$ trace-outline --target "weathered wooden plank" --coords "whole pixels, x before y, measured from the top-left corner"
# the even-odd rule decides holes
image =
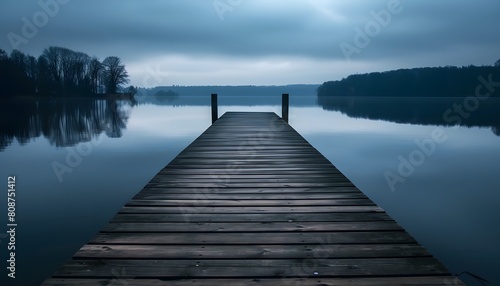
[[[148,183],[148,185],[155,185],[176,184],[180,183],[185,185],[194,184],[233,184],[236,186],[244,184],[258,184],[264,186],[267,184],[271,186],[278,184],[299,184],[313,186],[320,186],[332,184],[334,185],[341,184],[353,184],[345,178],[331,178],[327,179],[317,178],[303,178],[297,177],[293,179],[282,178],[270,179],[260,179],[256,178],[242,179],[228,177],[212,178],[194,178],[190,179],[186,177],[172,176],[172,178],[156,178]]]
[[[413,258],[376,258],[354,259],[310,259],[311,265],[301,259],[277,259],[213,260],[127,260],[123,259],[115,260],[70,260],[53,276],[60,277],[110,277],[113,270],[122,269],[123,278],[184,278],[210,278],[253,277],[257,278],[300,277],[355,277],[409,275],[438,275],[447,274],[447,270],[442,266],[436,263],[436,259],[423,257]]]
[[[288,183],[310,183],[314,184],[321,183],[328,183],[351,182],[342,176],[324,176],[306,177],[302,176],[284,177],[285,176],[279,177],[277,176],[273,178],[261,178],[257,177],[243,178],[244,177],[239,178],[232,175],[223,176],[203,177],[199,178],[182,175],[169,175],[167,176],[158,176],[151,180],[150,183],[186,182],[195,182],[199,183],[210,182],[218,182],[220,181],[236,183],[279,183],[283,182]]]
[[[278,230],[284,232],[289,232],[294,231],[299,232],[322,231],[386,231],[403,230],[395,221],[378,221],[376,222],[249,222],[239,223],[235,222],[225,223],[187,223],[163,223],[159,222],[151,223],[110,223],[100,231],[103,232],[138,232],[142,233],[151,232],[169,232],[173,233],[184,232],[247,232],[250,230],[253,232],[272,232]]]
[[[263,157],[284,157],[288,156],[295,157],[299,157],[322,158],[322,154],[315,150],[307,149],[308,148],[285,149],[278,147],[273,149],[271,148],[261,148],[261,150],[256,150],[256,146],[251,146],[246,148],[244,147],[240,147],[236,149],[232,148],[223,150],[200,150],[200,148],[191,148],[186,151],[180,153],[177,158],[203,157],[224,156],[250,156],[258,158]]]
[[[383,209],[377,206],[307,206],[306,207],[300,206],[291,207],[285,206],[279,207],[275,206],[271,207],[217,207],[209,206],[201,202],[197,206],[185,205],[180,205],[176,207],[158,207],[126,206],[121,209],[119,213],[179,213],[183,214],[196,213],[228,214],[246,213],[244,214],[259,213],[319,213],[326,212],[324,213],[341,212],[383,212]]]
[[[160,188],[165,187],[165,188],[172,187],[197,188],[203,188],[228,187],[242,188],[259,187],[269,187],[273,188],[280,187],[298,187],[296,188],[305,187],[332,187],[355,186],[350,182],[348,181],[340,182],[316,182],[318,183],[310,182],[301,183],[293,182],[271,183],[257,183],[259,182],[251,183],[242,183],[230,182],[226,183],[222,182],[202,182],[198,183],[194,182],[189,183],[177,182],[148,183],[146,187],[156,187]]]
[[[450,285],[457,286],[464,285],[458,278],[450,276],[405,276],[401,277],[378,277],[336,278],[319,278],[315,277],[309,278],[288,278],[288,277],[269,279],[248,279],[244,278],[238,279],[183,279],[169,280],[167,285],[176,286],[307,286],[311,285],[318,286],[418,286],[427,286]],[[161,286],[165,285],[166,281],[161,279],[130,279],[122,277],[123,273],[122,269],[116,269],[112,274],[110,278],[91,278],[87,279],[79,278],[75,279],[55,278],[46,281],[42,286],[81,286],[94,285],[98,286],[107,285]]]
[[[193,196],[193,193],[172,193],[167,190],[161,191],[157,190],[155,191],[141,192],[134,197],[133,200],[186,200],[201,199],[213,201],[214,200],[315,200],[326,200],[349,199],[366,199],[367,197],[363,194],[358,192],[346,193],[283,193],[279,194],[273,193],[261,194],[263,193],[241,194],[236,194],[220,193],[216,194],[206,193],[201,193],[197,196]]]
[[[301,200],[297,199],[291,200],[246,200],[232,199],[228,200],[208,199],[203,196],[195,196],[190,199],[169,199],[165,200],[159,199],[155,200],[149,199],[145,200],[135,199],[126,204],[127,207],[139,206],[154,207],[175,207],[182,206],[197,207],[201,205],[205,207],[222,207],[226,206],[235,207],[242,206],[246,207],[257,206],[374,206],[375,204],[370,200],[366,198],[356,199],[336,199],[330,200],[326,199],[306,200]]]
[[[162,173],[157,175],[150,181],[173,180],[179,179],[186,180],[188,179],[197,180],[201,179],[206,180],[216,180],[220,179],[231,180],[258,180],[262,181],[269,180],[289,180],[293,181],[295,180],[299,180],[297,174],[275,174],[271,175],[263,173],[259,174],[227,174],[229,173],[222,174],[208,173],[206,174],[182,174]],[[324,174],[310,173],[312,174],[307,174],[307,178],[313,180],[332,180],[345,179],[345,177],[339,173],[335,174],[330,173]]]
[[[251,152],[255,154],[283,154],[287,153],[294,154],[321,154],[316,149],[312,149],[308,146],[306,144],[301,146],[294,145],[290,145],[283,144],[282,146],[276,145],[267,146],[262,144],[249,145],[241,144],[239,147],[237,144],[229,145],[227,140],[225,140],[226,145],[224,146],[219,145],[215,146],[212,144],[207,144],[211,146],[204,146],[201,144],[197,145],[193,145],[180,153],[179,155],[186,155],[191,153],[196,154],[201,154],[209,152],[215,153],[232,154],[238,154],[241,152]]]
[[[293,213],[271,214],[235,214],[220,216],[222,215],[204,214],[127,214],[119,213],[112,219],[110,223],[130,222],[148,222],[152,223],[171,222],[188,222],[192,223],[221,222],[306,222],[310,221],[321,222],[355,222],[378,221],[393,221],[386,213],[380,212],[378,213]]]
[[[316,257],[323,259],[352,258],[385,258],[408,257],[429,257],[431,256],[424,248],[417,244],[367,244],[345,245],[214,245],[210,246],[200,245],[118,245],[96,244],[94,245],[85,245],[74,255],[74,259],[126,259],[132,257],[136,259],[312,259]]]
[[[377,243],[381,244],[386,243],[392,244],[397,243],[415,243],[415,240],[407,233],[403,231],[382,231],[358,232],[281,232],[275,229],[275,232],[261,233],[254,233],[250,232],[244,233],[141,233],[99,233],[89,242],[93,244],[177,244],[181,245],[198,244],[231,244],[246,245],[277,244],[281,245],[290,244],[326,244],[353,243],[366,244]]]
[[[263,165],[270,166],[287,164],[312,165],[326,165],[330,164],[327,160],[304,158],[292,158],[284,159],[262,158],[254,158],[250,156],[244,158],[222,158],[218,157],[210,158],[182,158],[174,159],[172,162],[173,165],[186,164],[210,164],[208,165],[226,164],[253,165]]]
[[[213,175],[211,174],[235,175],[254,174],[258,175],[263,174],[274,174],[278,175],[282,174],[286,174],[302,176],[306,176],[309,174],[329,174],[336,175],[339,171],[333,168],[326,167],[326,168],[321,167],[319,168],[315,167],[311,168],[303,168],[299,171],[291,166],[283,166],[283,168],[279,168],[267,166],[249,166],[227,165],[202,165],[198,166],[180,165],[175,166],[170,165],[161,171],[162,175],[175,174],[204,174]]]
[[[261,175],[269,174],[272,170],[272,174],[279,176],[280,175],[285,175],[294,176],[301,175],[305,176],[312,175],[336,175],[340,173],[338,170],[321,168],[312,169],[296,168],[284,168],[280,169],[272,168],[239,168],[237,173],[232,170],[233,169],[223,168],[212,169],[206,168],[198,168],[197,166],[193,166],[190,168],[175,168],[168,166],[158,174],[163,176],[171,174],[174,175],[178,174],[185,175],[193,174],[194,175]]]
[[[283,151],[274,150],[270,147],[263,146],[262,150],[254,148],[242,150],[232,150],[216,151],[190,152],[184,155],[179,155],[179,157],[174,159],[182,160],[195,159],[203,160],[208,159],[220,158],[235,159],[233,160],[241,159],[245,160],[249,159],[268,160],[266,161],[277,160],[285,161],[290,158],[291,159],[316,162],[327,163],[321,154],[313,153],[306,153],[303,151]],[[268,153],[261,152],[265,149]]]
[[[211,187],[207,186],[199,187],[170,187],[166,188],[147,186],[143,188],[144,192],[155,191],[167,191],[171,193],[180,193],[184,194],[188,193],[199,194],[219,194],[223,193],[230,194],[280,194],[287,193],[285,194],[293,193],[297,194],[306,193],[304,194],[313,193],[350,193],[360,191],[354,186],[346,186],[324,187],[263,187],[259,188],[251,187],[241,188],[225,187]]]

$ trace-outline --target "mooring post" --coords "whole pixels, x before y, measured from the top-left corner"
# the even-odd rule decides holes
[[[289,117],[289,94],[282,94],[282,119],[286,122],[288,123]]]
[[[211,107],[212,125],[218,118],[218,105],[217,94],[211,94]]]

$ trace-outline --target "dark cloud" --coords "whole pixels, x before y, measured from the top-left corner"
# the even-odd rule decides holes
[[[168,84],[189,84],[189,73],[185,67],[192,66],[192,74],[198,77],[191,83],[218,83],[201,64],[212,64],[211,71],[217,71],[221,84],[231,72],[229,84],[250,83],[272,83],[269,70],[273,63],[283,68],[276,70],[289,75],[281,75],[276,83],[293,82],[319,82],[344,76],[351,72],[364,72],[402,67],[446,65],[489,64],[500,58],[499,1],[491,0],[474,1],[462,0],[420,1],[400,0],[401,13],[391,15],[391,22],[370,39],[369,45],[359,49],[359,53],[352,54],[351,61],[346,61],[339,44],[346,43],[355,46],[356,27],[364,31],[367,24],[374,20],[372,13],[387,9],[392,0],[362,1],[303,0],[291,1],[242,0],[223,14],[223,21],[214,7],[214,2],[228,4],[228,0],[150,0],[146,1],[118,0],[63,0],[69,3],[59,5],[58,10],[28,43],[19,45],[21,50],[36,55],[49,45],[58,45],[85,52],[103,58],[109,55],[118,55],[130,66],[133,83],[140,85],[146,70],[154,69],[155,62],[171,74]],[[12,48],[7,36],[11,32],[22,36],[23,16],[32,21],[35,14],[43,10],[38,3],[54,3],[60,0],[21,1],[15,0],[3,0],[0,5],[0,47],[10,51]],[[238,66],[253,70],[242,72]],[[240,72],[240,80],[233,72]]]

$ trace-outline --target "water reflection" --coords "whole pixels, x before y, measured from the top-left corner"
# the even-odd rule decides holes
[[[21,144],[25,144],[32,140],[41,136],[45,137],[53,146],[60,147],[72,146],[82,142],[87,142],[98,137],[103,132],[109,137],[116,138],[121,136],[126,126],[131,108],[135,103],[129,99],[39,99],[35,100],[25,99],[15,99],[0,102],[0,152],[16,140]]]
[[[477,107],[472,105],[472,102],[466,102],[467,107],[464,106],[464,98],[395,98],[351,97],[324,97],[318,97],[318,105],[326,110],[333,111],[338,111],[351,117],[387,121],[398,123],[425,125],[432,125],[451,126],[455,124],[468,127],[487,127],[491,128],[493,133],[500,136],[500,105],[500,99],[496,98],[491,98],[483,100],[477,100],[478,104]]]
[[[22,145],[34,139],[42,136],[46,138],[51,145],[58,147],[72,146],[82,142],[89,142],[104,133],[111,138],[121,137],[126,126],[132,107],[145,104],[176,106],[206,106],[210,104],[208,96],[180,96],[176,93],[175,96],[138,96],[134,99],[18,99],[2,101],[0,105],[0,152],[16,140]],[[468,127],[489,127],[495,135],[500,136],[500,99],[492,98],[479,102],[478,108],[470,112],[464,108],[465,113],[461,114],[455,110],[455,106],[464,104],[464,98],[383,98],[361,97],[332,97],[317,97],[317,106],[329,111],[338,111],[350,117],[418,125],[437,125],[448,126],[456,124]],[[248,97],[242,98],[231,96],[220,96],[220,105],[230,105],[251,106],[269,104],[279,106],[281,102],[281,97]],[[316,98],[313,94],[308,96],[292,96],[290,102],[292,107],[315,106]],[[447,110],[451,111],[446,117],[445,113]]]
[[[210,125],[209,96],[198,98],[180,95],[173,103],[153,104],[138,96],[137,102],[105,100],[72,100],[12,103],[8,107],[0,101],[0,133],[5,140],[29,142],[33,138],[41,138],[25,145],[13,144],[0,155],[0,178],[13,174],[19,177],[19,202],[22,207],[18,214],[23,226],[18,237],[22,249],[16,254],[24,266],[20,270],[16,285],[36,285],[52,274],[98,231],[160,170]],[[397,172],[400,155],[406,156],[415,149],[415,139],[428,139],[436,125],[446,124],[441,118],[444,111],[454,105],[449,99],[430,100],[420,99],[406,105],[393,98],[383,105],[353,97],[347,101],[340,99],[330,106],[322,102],[320,107],[311,105],[316,102],[316,95],[307,97],[291,97],[290,124],[333,163],[367,195],[382,207],[425,247],[454,273],[468,271],[489,280],[492,285],[500,285],[497,269],[500,262],[500,232],[495,218],[499,217],[498,204],[500,200],[499,184],[500,138],[483,128],[443,128],[449,139],[437,147],[435,153],[427,158],[425,162],[392,193],[383,175],[386,170]],[[70,150],[76,148],[55,148],[89,140],[98,141],[104,138],[72,173],[65,173],[63,182],[59,181],[51,166],[54,161],[65,163]],[[234,98],[220,96],[219,116],[228,111],[281,112],[281,103],[279,95],[266,104],[263,98],[246,98],[236,105],[232,105]],[[498,126],[498,116],[490,111],[499,108],[494,98],[481,102],[480,108],[464,124],[487,127]],[[470,285],[483,285],[472,278],[465,277]],[[0,245],[0,256],[5,257],[7,248]],[[0,285],[7,285],[7,277],[0,277]],[[371,118],[381,120],[355,119],[348,116]],[[399,124],[394,122],[410,122],[414,124]]]

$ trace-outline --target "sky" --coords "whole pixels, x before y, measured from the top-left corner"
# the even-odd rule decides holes
[[[103,59],[108,56],[119,56],[126,65],[132,85],[144,87],[176,85],[253,85],[318,84],[331,80],[339,80],[351,74],[406,68],[454,65],[491,65],[500,58],[500,1],[496,0],[235,0],[36,0],[32,1],[2,0],[0,4],[0,48],[10,52],[15,48],[38,57],[48,46],[62,46]]]

